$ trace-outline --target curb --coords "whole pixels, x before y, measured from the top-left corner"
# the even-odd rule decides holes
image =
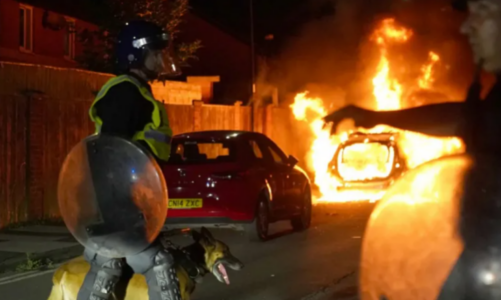
[[[18,273],[10,273],[0,274],[0,286],[27,279],[43,275],[48,273],[52,273],[63,264],[57,264],[55,265],[54,265],[50,268],[46,269],[42,269],[35,271],[30,271]]]
[[[68,260],[74,258],[83,254],[84,248],[83,246],[78,244],[78,245],[53,250],[42,253],[32,253],[30,257],[31,259],[38,260],[49,259],[53,264],[57,264]],[[27,261],[25,255],[20,255],[20,256],[8,259],[0,263],[0,276],[6,273],[15,272],[17,266]]]
[[[332,283],[312,293],[301,298],[300,300],[329,300],[333,299],[354,300],[359,300],[358,293],[357,291],[353,296],[353,292],[348,290],[355,288],[358,284],[357,280],[358,276],[357,272],[353,271],[346,274],[333,281]],[[345,292],[348,291],[348,293]]]

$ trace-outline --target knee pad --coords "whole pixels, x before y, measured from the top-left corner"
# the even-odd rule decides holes
[[[172,256],[169,252],[159,245],[148,248],[148,249],[143,252],[127,258],[127,262],[133,269],[136,273],[140,273],[145,276],[148,286],[149,300],[181,300],[181,296],[179,286],[179,281],[174,266],[174,260]]]
[[[121,276],[124,265],[123,259],[116,259],[104,257],[87,250],[84,253],[84,258],[89,262],[91,267],[85,278],[82,286],[78,293],[77,300],[108,300],[113,292],[115,287]]]

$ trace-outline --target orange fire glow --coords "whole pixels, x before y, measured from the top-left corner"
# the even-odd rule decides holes
[[[308,92],[296,94],[295,102],[290,106],[297,121],[307,122],[314,138],[306,160],[308,170],[314,174],[314,183],[318,189],[318,194],[315,198],[315,202],[343,202],[361,200],[379,200],[384,194],[384,189],[369,191],[365,189],[339,189],[343,184],[342,179],[332,174],[330,166],[337,149],[340,144],[347,140],[350,132],[346,132],[330,136],[330,128],[324,128],[322,118],[328,113],[321,98],[308,97]],[[430,89],[434,83],[433,70],[440,60],[439,54],[429,51],[429,60],[421,69],[421,75],[416,82],[409,82],[403,83],[391,76],[391,58],[388,53],[388,47],[396,43],[404,43],[412,37],[412,31],[399,25],[392,19],[385,19],[373,34],[372,39],[380,50],[380,57],[376,72],[372,80],[373,93],[376,103],[376,110],[397,110],[403,108],[402,97],[404,90],[416,87],[423,89]],[[403,131],[383,125],[379,125],[369,130],[357,130],[367,133],[393,133],[398,134],[397,144],[408,168],[413,168],[428,161],[445,155],[462,152],[464,148],[463,143],[458,138],[435,138],[413,132]],[[377,143],[371,143],[366,140],[359,145],[354,144],[343,149],[343,159],[349,158],[347,163],[341,163],[338,156],[338,172],[344,179],[353,180],[367,180],[377,178],[382,178],[388,175],[389,163],[393,162],[392,149],[383,147]],[[384,160],[378,157],[384,155]]]

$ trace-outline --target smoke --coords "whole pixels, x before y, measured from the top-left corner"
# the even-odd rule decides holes
[[[310,0],[310,6],[315,7],[330,2],[335,8],[335,14],[317,19],[306,24],[299,33],[285,44],[279,56],[267,64],[266,73],[259,76],[260,81],[271,83],[279,88],[282,99],[286,96],[286,103],[293,101],[291,96],[308,89],[313,95],[322,97],[329,108],[334,109],[349,103],[366,104],[371,97],[372,89],[371,80],[378,62],[379,54],[378,49],[369,38],[374,27],[383,17],[394,17],[397,22],[413,30],[414,34],[409,42],[395,49],[391,62],[392,71],[397,72],[398,78],[416,79],[419,75],[420,67],[428,58],[428,53],[431,49],[441,57],[440,66],[435,71],[435,87],[439,92],[456,101],[463,96],[473,74],[473,66],[470,53],[464,37],[460,35],[459,28],[464,16],[450,8],[450,0],[397,0],[377,1],[355,0]]]

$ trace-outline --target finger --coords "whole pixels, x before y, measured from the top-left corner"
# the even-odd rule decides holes
[[[336,135],[337,128],[337,124],[332,124],[332,126],[330,132],[331,135]]]
[[[323,117],[324,122],[333,122],[335,120],[336,112],[334,112],[328,115]]]

